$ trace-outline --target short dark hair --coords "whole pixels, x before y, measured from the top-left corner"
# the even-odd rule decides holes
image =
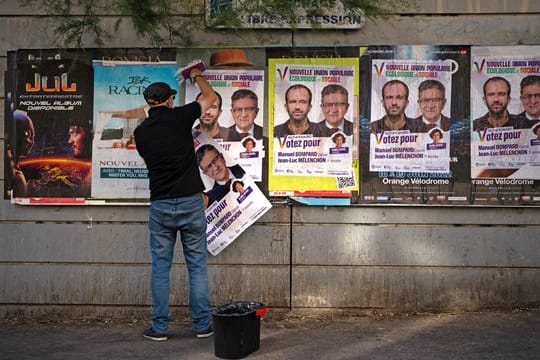
[[[201,165],[200,164],[200,162],[205,154],[209,151],[215,151],[219,154],[221,154],[221,153],[217,148],[210,144],[204,144],[200,146],[196,151],[197,164]]]
[[[443,137],[443,133],[440,129],[436,128],[432,129],[429,133],[430,139],[431,137],[432,139],[435,133],[439,133],[441,140]]]
[[[232,187],[233,191],[236,192],[237,192],[236,187],[237,184],[241,184],[243,187],[244,185],[243,181],[239,180],[235,180],[234,182],[233,180]]]
[[[528,75],[521,80],[520,85],[520,90],[522,95],[523,91],[523,88],[526,86],[535,85],[539,85],[540,87],[540,76],[538,75]]]
[[[249,89],[239,89],[234,92],[231,97],[231,102],[233,102],[240,99],[247,98],[251,99],[258,103],[258,98],[257,94],[253,91]]]
[[[337,93],[341,94],[348,98],[348,92],[346,88],[340,85],[336,84],[329,84],[322,89],[321,94],[321,98],[327,95]]]
[[[406,91],[406,100],[408,100],[409,94],[409,90],[408,85],[404,82],[400,80],[396,79],[394,79],[385,83],[382,88],[382,92],[381,94],[384,100],[384,95],[386,87],[392,85],[400,84],[405,87]]]
[[[332,140],[335,144],[337,140],[337,138],[341,137],[344,143],[345,141],[346,143],[346,139],[345,136],[341,133],[337,132],[339,133],[335,133],[332,137]]]
[[[288,102],[288,95],[291,90],[296,89],[304,89],[308,92],[309,96],[309,104],[311,104],[312,100],[312,93],[310,89],[306,86],[302,84],[294,84],[287,89],[285,95],[285,101]]]
[[[218,109],[221,110],[222,110],[222,98],[220,94],[216,91],[214,91],[219,100],[219,104]],[[202,94],[202,92],[201,92],[196,96],[196,100],[199,99],[199,98]]]
[[[419,85],[418,90],[418,94],[423,91],[430,89],[436,89],[440,90],[443,94],[444,96],[445,92],[445,88],[443,84],[440,81],[432,79],[422,81]]]
[[[250,137],[246,137],[248,138],[243,139],[241,145],[242,143],[242,146],[246,147],[246,145],[248,142],[252,142],[253,146],[255,147],[256,144],[254,139]]]
[[[489,82],[498,81],[502,81],[507,85],[508,91],[507,95],[510,96],[511,90],[511,86],[510,82],[506,79],[502,77],[498,76],[494,76],[485,81],[484,85],[483,86],[483,93],[485,97],[486,95],[486,89],[487,85]]]

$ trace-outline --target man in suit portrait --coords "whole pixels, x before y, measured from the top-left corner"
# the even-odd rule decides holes
[[[211,144],[202,144],[196,151],[197,162],[202,173],[206,175],[215,181],[211,189],[207,190],[205,193],[205,205],[207,206],[215,202],[220,200],[229,192],[232,179],[241,178],[245,175],[245,171],[238,164],[228,167],[222,153]]]
[[[254,123],[259,111],[258,104],[258,98],[255,92],[249,89],[239,89],[234,92],[231,97],[231,112],[235,124],[228,128],[228,135],[225,140],[228,141],[239,141],[247,136],[251,136],[258,140],[263,138],[263,128]]]
[[[447,101],[445,95],[445,87],[439,80],[429,79],[420,83],[418,90],[418,102],[421,114],[416,120],[424,124],[426,128],[425,131],[428,131],[436,127],[445,131],[449,131],[451,119],[441,113]]]
[[[524,110],[519,116],[532,122],[532,123],[536,123],[540,121],[540,75],[528,75],[521,80],[520,85],[520,99]]]
[[[349,109],[348,94],[347,89],[340,85],[335,84],[331,84],[324,87],[321,92],[321,109],[324,116],[324,120],[318,123],[321,136],[328,137],[340,130],[347,135],[353,135],[353,123],[350,121],[345,119],[345,115]]]

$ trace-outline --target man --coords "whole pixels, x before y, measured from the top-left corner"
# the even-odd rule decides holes
[[[403,130],[408,130],[411,132],[425,132],[425,126],[417,120],[407,118],[405,114],[405,110],[409,102],[408,100],[409,92],[408,86],[403,82],[395,79],[385,83],[382,88],[382,104],[386,112],[386,115],[371,124],[371,130],[375,133],[379,133],[384,131]]]
[[[540,121],[540,75],[530,75],[523,78],[520,85],[521,96],[520,97],[524,110],[519,116],[535,123]]]
[[[13,142],[8,137],[8,143],[6,153],[6,162],[9,168],[7,172],[8,176],[8,180],[13,190],[13,197],[23,197],[27,196],[28,190],[28,183],[19,163],[20,159],[28,156],[35,142],[35,128],[32,120],[25,111],[19,110],[14,110],[13,115],[14,128],[15,138]]]
[[[205,193],[206,197],[206,205],[210,205],[214,202],[221,200],[229,191],[232,179],[241,178],[245,175],[245,171],[237,164],[231,167],[227,167],[223,154],[210,144],[203,144],[197,150],[196,155],[200,170],[206,175],[215,181],[213,187]]]
[[[496,76],[488,79],[483,86],[483,100],[489,111],[483,116],[474,120],[473,123],[473,130],[475,131],[482,130],[486,128],[511,127],[518,129],[529,128],[533,125],[530,120],[508,113],[507,108],[510,100],[511,84],[503,77]]]
[[[76,124],[71,124],[68,129],[68,144],[71,149],[73,157],[79,160],[90,161],[92,156],[92,149],[93,131],[90,126],[84,126]],[[91,192],[91,177],[92,173],[89,168],[87,172],[79,186],[79,190],[78,195],[84,197],[90,196]]]
[[[289,115],[289,119],[284,123],[274,127],[274,137],[283,137],[287,135],[309,134],[313,134],[313,136],[320,136],[320,131],[317,125],[309,121],[308,114],[312,107],[312,94],[310,89],[304,85],[300,84],[295,84],[288,88],[285,94],[285,107]]]
[[[228,134],[228,130],[226,127],[222,127],[219,123],[218,120],[222,112],[222,100],[221,95],[217,92],[214,93],[218,96],[217,97],[213,104],[202,114],[199,120],[199,124],[195,128],[215,139],[223,139],[227,138]],[[196,98],[197,101],[202,93],[199,93]]]
[[[68,144],[71,148],[73,157],[75,158],[87,160],[91,158],[92,148],[92,131],[89,127],[85,127],[78,125],[70,125],[68,132]]]
[[[424,124],[426,128],[424,130],[428,131],[436,127],[445,131],[449,131],[451,119],[442,114],[442,110],[446,104],[445,91],[445,87],[440,81],[429,79],[420,83],[418,90],[418,103],[422,115],[417,118],[416,120]]]
[[[145,99],[149,106],[148,116],[134,131],[137,151],[145,161],[148,171],[150,189],[149,234],[152,259],[151,288],[153,308],[152,315],[152,326],[143,333],[144,338],[159,341],[167,340],[167,333],[170,320],[169,297],[169,278],[177,234],[179,231],[189,276],[189,306],[194,328],[199,339],[213,335],[211,321],[207,267],[206,224],[202,194],[204,187],[197,165],[192,134],[193,123],[216,101],[215,92],[201,74],[199,69],[193,68],[190,73],[191,80],[197,84],[202,93],[197,101],[178,107],[174,107],[175,90],[171,89],[168,84],[161,82],[153,83],[147,87],[143,93]]]
[[[228,135],[224,140],[231,141],[239,141],[247,136],[251,136],[257,139],[262,139],[263,135],[263,130],[261,126],[254,123],[259,111],[257,95],[251,90],[247,89],[239,89],[232,94],[231,99],[231,112],[235,124],[228,128]]]
[[[348,135],[353,135],[353,123],[345,119],[345,115],[347,112],[349,107],[348,98],[348,92],[342,85],[331,84],[324,87],[321,93],[321,108],[324,115],[325,119],[317,124],[320,130],[321,136],[328,137],[338,131],[340,131]]]

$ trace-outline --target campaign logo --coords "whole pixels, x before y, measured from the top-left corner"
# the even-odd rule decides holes
[[[473,63],[476,69],[477,73],[481,74],[482,72],[483,74],[483,68],[484,70],[486,60],[484,59],[483,58],[479,65],[478,61],[477,63],[476,61],[474,62]]]
[[[376,64],[373,65],[375,69],[375,72],[378,77],[382,76],[382,75],[385,65],[384,61],[383,63],[381,63],[380,67]]]
[[[480,142],[484,142],[486,138],[487,128],[486,129],[480,130],[478,130],[476,131],[480,140]]]
[[[282,73],[282,69],[277,69],[277,70],[280,80],[284,80],[288,71],[288,66],[286,66],[283,70],[283,71]]]
[[[280,149],[283,149],[286,143],[287,137],[289,135],[285,135],[283,138],[283,139],[280,137],[278,137],[278,141]]]
[[[375,136],[376,144],[379,145],[380,145],[384,136],[385,131],[384,133],[384,131],[380,133],[376,133],[374,134]]]

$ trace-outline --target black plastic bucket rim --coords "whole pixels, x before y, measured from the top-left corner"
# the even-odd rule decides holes
[[[220,317],[235,317],[251,315],[260,316],[264,315],[268,313],[268,308],[262,303],[255,301],[236,301],[221,306],[216,308],[212,310],[212,315]]]

